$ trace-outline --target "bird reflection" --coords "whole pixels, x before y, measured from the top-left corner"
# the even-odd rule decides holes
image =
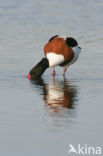
[[[37,89],[38,87],[40,91],[40,94],[44,95],[43,96],[43,98],[45,103],[45,107],[47,111],[48,112],[49,112],[51,116],[61,116],[63,117],[66,111],[66,113],[71,113],[72,111],[75,107],[74,107],[77,100],[77,90],[76,86],[73,85],[72,82],[66,80],[66,78],[65,78],[62,80],[55,79],[55,77],[53,77],[53,78],[50,82],[46,82],[41,78],[38,79],[34,81],[31,81],[32,85],[37,87]],[[71,110],[71,112],[69,111],[67,110]]]

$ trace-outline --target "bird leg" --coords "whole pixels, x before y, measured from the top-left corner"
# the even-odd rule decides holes
[[[67,67],[64,67],[64,71],[63,75],[64,77],[67,70]]]
[[[55,75],[55,67],[53,67],[53,70],[51,74],[54,75]]]

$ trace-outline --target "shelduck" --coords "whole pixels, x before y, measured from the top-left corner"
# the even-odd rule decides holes
[[[75,39],[71,37],[68,37],[56,35],[49,39],[49,40],[44,47],[44,50],[45,58],[42,59],[36,66],[32,68],[28,75],[29,80],[30,79],[34,79],[38,77],[42,77],[41,76],[48,67],[52,67],[53,68],[52,75],[55,75],[55,66],[59,66],[64,67],[64,71],[63,74],[65,77],[65,74],[69,65],[73,64],[78,58],[81,51],[81,49],[78,45],[78,43]]]

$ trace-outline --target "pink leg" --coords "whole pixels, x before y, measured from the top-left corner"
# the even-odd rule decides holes
[[[51,74],[54,75],[55,75],[55,67],[53,67],[53,70]]]
[[[64,71],[63,75],[64,77],[67,70],[67,67],[64,67]]]

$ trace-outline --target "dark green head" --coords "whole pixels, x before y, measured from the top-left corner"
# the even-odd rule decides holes
[[[41,77],[41,76],[44,72],[49,66],[49,62],[47,58],[43,58],[37,65],[33,67],[29,73],[29,74],[28,78],[31,79],[36,79]]]

